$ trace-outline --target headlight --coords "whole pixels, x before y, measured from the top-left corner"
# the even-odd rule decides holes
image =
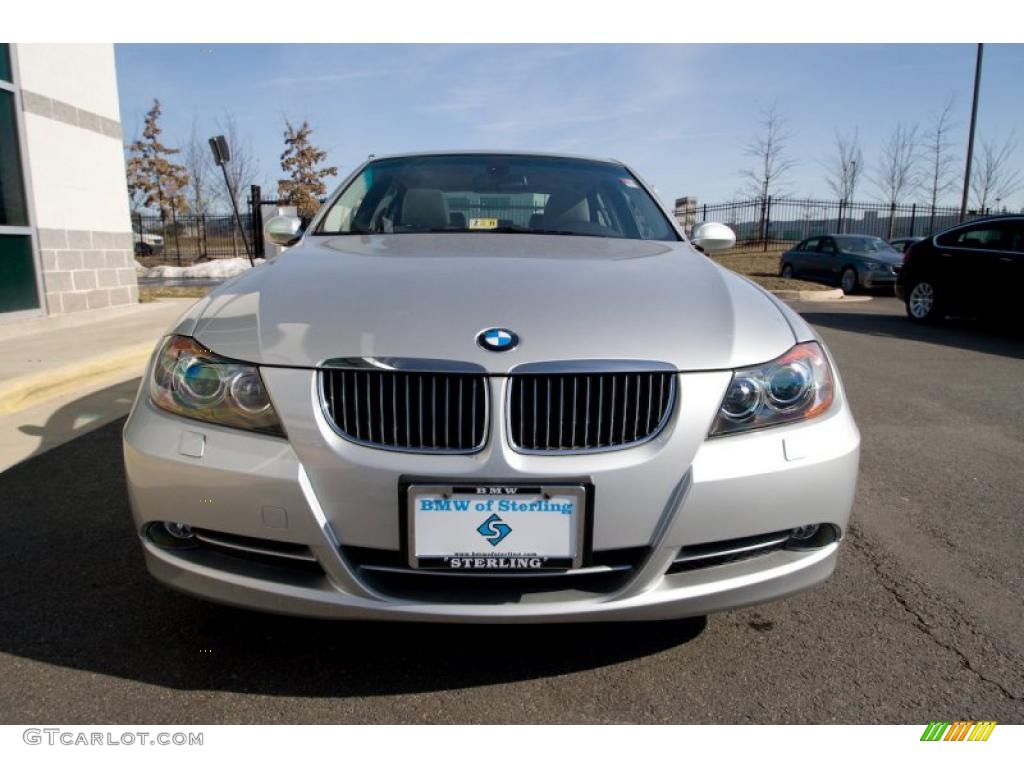
[[[284,436],[283,428],[264,387],[257,367],[222,358],[203,347],[190,337],[170,336],[164,342],[157,355],[149,387],[150,396],[155,405],[170,412],[190,418],[233,427]]]
[[[865,262],[865,267],[867,270],[872,272],[877,271],[882,271],[883,267],[880,263],[871,261]]]
[[[817,342],[806,342],[795,346],[781,357],[759,366],[734,371],[733,376],[709,435],[714,436],[809,419],[826,411],[833,401],[834,387],[830,367],[823,351]]]

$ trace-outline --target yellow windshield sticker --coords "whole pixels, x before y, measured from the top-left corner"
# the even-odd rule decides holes
[[[498,218],[471,218],[469,221],[469,229],[473,230],[484,229],[496,229],[498,226]]]

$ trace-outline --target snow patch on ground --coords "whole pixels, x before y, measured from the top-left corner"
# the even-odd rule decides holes
[[[217,259],[181,267],[169,265],[161,265],[149,268],[144,267],[136,260],[136,271],[140,276],[148,278],[167,278],[226,279],[242,273],[251,268],[248,258],[240,258]],[[255,259],[255,265],[263,264],[264,259]]]

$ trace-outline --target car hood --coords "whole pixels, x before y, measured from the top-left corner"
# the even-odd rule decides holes
[[[718,266],[685,243],[542,235],[454,233],[450,234],[307,237],[301,245],[219,287],[177,328],[223,356],[270,365],[315,366],[336,357],[444,359],[476,363],[497,374],[528,362],[560,360],[645,360],[666,362],[681,370],[725,369],[762,362],[781,354],[795,342],[794,329],[772,299],[756,285]],[[518,348],[498,354],[478,347],[476,335],[490,327],[509,328],[521,337]]]

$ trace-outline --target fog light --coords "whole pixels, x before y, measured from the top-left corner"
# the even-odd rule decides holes
[[[164,529],[171,535],[177,538],[185,540],[192,539],[194,535],[190,526],[186,524],[178,522],[164,522],[163,525]]]
[[[156,522],[149,525],[145,532],[150,541],[165,549],[188,549],[197,546],[198,542],[190,525],[178,522]]]
[[[833,543],[840,538],[840,531],[835,525],[826,523],[800,526],[791,530],[790,535],[785,545],[786,549],[804,550],[821,548]]]
[[[816,524],[814,525],[806,525],[793,529],[791,535],[791,539],[798,541],[806,541],[812,539],[818,533],[820,526]]]

